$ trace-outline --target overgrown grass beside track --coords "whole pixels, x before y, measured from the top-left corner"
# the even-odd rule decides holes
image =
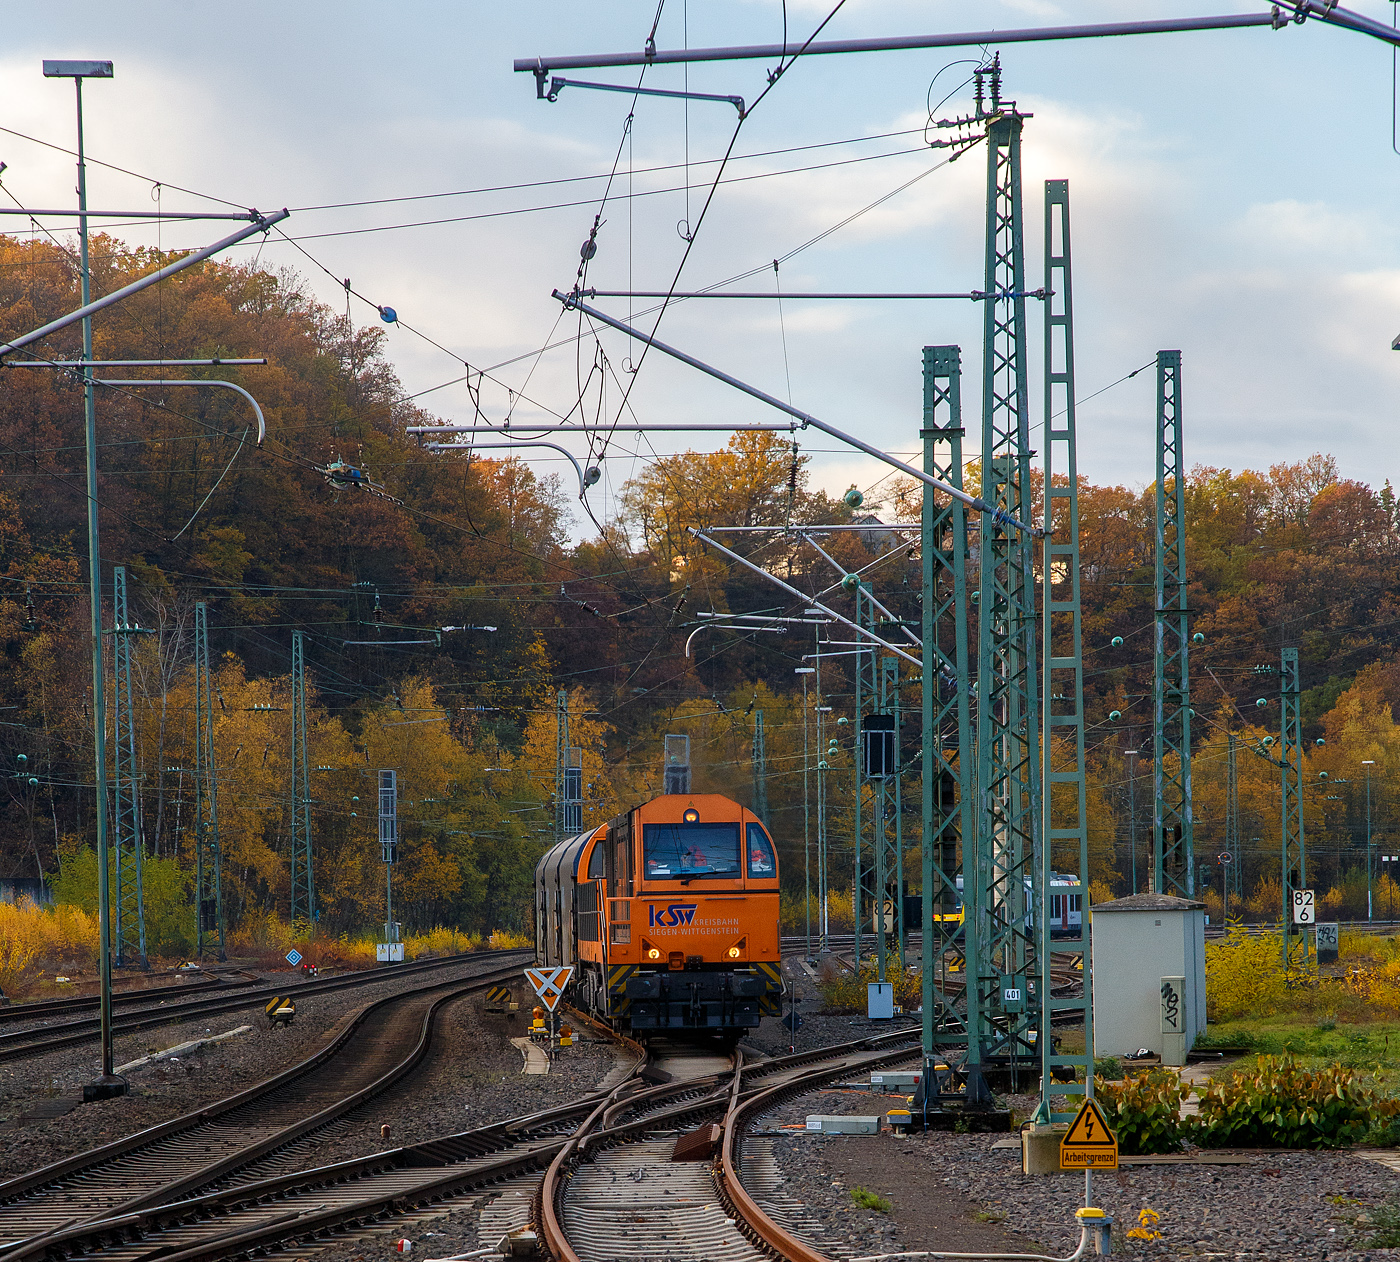
[[[24,898],[16,903],[0,903],[0,988],[10,999],[69,993],[71,988],[55,979],[59,976],[79,980],[96,972],[99,941],[97,917],[73,906],[38,907]],[[294,926],[269,913],[249,915],[228,938],[229,959],[258,969],[286,968],[285,955],[295,947],[307,962],[319,968],[369,968],[375,964],[376,935],[370,934],[308,937],[304,926]],[[450,928],[438,927],[421,934],[410,934],[404,940],[406,960],[436,957],[482,949],[482,938]],[[485,944],[494,950],[517,949],[532,945],[527,935],[495,930]],[[172,959],[152,962],[176,965],[183,961]]]

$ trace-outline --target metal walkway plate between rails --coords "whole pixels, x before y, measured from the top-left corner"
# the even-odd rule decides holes
[[[240,1167],[236,1185],[114,1219],[66,1228],[49,1240],[39,1240],[10,1256],[30,1262],[99,1253],[115,1262],[132,1262],[157,1255],[169,1262],[204,1262],[292,1247],[299,1253],[373,1234],[381,1237],[389,1221],[400,1231],[444,1212],[448,1204],[534,1184],[580,1121],[606,1098],[595,1091],[565,1106],[305,1172],[286,1173],[255,1183],[245,1182],[253,1167]],[[911,1050],[875,1051],[895,1040],[888,1036],[753,1065],[753,1073],[772,1082],[820,1061],[829,1076],[909,1056]],[[656,1130],[686,1125],[709,1109],[701,1099],[714,1083],[699,1078],[652,1089],[653,1107],[662,1107],[653,1124]],[[765,1185],[762,1156],[755,1171],[757,1191],[778,1218],[791,1222],[792,1202]],[[519,1208],[504,1197],[487,1203],[481,1230],[486,1233]],[[638,1140],[653,1139],[643,1121]],[[674,1130],[666,1138],[667,1165]],[[484,1248],[497,1241],[482,1235]]]
[[[603,1151],[573,1174],[566,1193],[562,1219],[566,1234],[582,1262],[658,1258],[712,1262],[764,1262],[765,1257],[749,1242],[721,1206],[708,1162],[670,1162],[675,1136],[639,1142]]]

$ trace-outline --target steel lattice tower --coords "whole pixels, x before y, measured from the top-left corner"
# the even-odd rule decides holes
[[[1283,960],[1285,968],[1303,968],[1309,964],[1308,933],[1293,924],[1293,891],[1307,888],[1302,777],[1302,757],[1303,751],[1299,705],[1300,694],[1298,652],[1297,647],[1286,647],[1282,649],[1280,686],[1281,706],[1281,744],[1280,753],[1282,801],[1282,926]]]
[[[884,981],[884,935],[877,931],[882,890],[877,883],[878,843],[875,835],[880,826],[880,807],[878,785],[868,805],[866,796],[870,783],[866,775],[866,712],[875,713],[878,704],[879,666],[878,647],[867,640],[863,632],[873,631],[876,613],[871,590],[863,580],[857,580],[854,590],[856,621],[860,629],[855,632],[857,646],[854,656],[854,720],[856,725],[853,775],[854,793],[853,814],[854,866],[853,899],[854,945],[853,957],[858,967],[861,960],[864,936],[868,932],[876,937],[878,980]],[[874,813],[873,828],[867,829],[868,817]]]
[[[970,1042],[967,1063],[970,1101],[983,1099],[982,1070],[992,1055],[1013,1070],[1037,1057],[1029,1035],[1039,1019],[1027,1002],[1026,972],[1035,948],[1031,910],[1039,905],[1038,835],[1040,803],[1033,539],[1007,521],[1030,519],[1031,491],[1020,150],[1023,115],[999,97],[999,69],[993,73],[988,148],[984,298],[982,497],[996,509],[981,516],[977,739],[977,872],[964,894],[969,936],[977,935],[977,958],[969,960],[968,985],[978,993],[969,999]]]
[[[976,952],[976,938],[966,938],[954,913],[962,898],[957,885],[960,870],[969,889],[977,878],[973,735],[970,698],[967,582],[967,512],[962,502],[948,497],[941,502],[925,487],[921,515],[922,613],[922,922],[923,1047],[932,1058],[945,1049],[965,1045],[977,1010],[977,989],[967,992],[964,1015],[957,1010],[970,974],[966,952]],[[960,349],[955,346],[936,346],[923,349],[923,470],[961,489],[963,485],[963,436],[960,394]]]
[[[1155,540],[1154,770],[1153,888],[1160,893],[1192,896],[1195,880],[1192,830],[1189,653],[1185,511],[1185,467],[1182,443],[1181,400],[1181,353],[1172,349],[1157,354],[1157,451]]]
[[[196,743],[195,788],[196,907],[197,911],[196,940],[197,953],[201,956],[205,953],[205,934],[213,935],[219,959],[225,958],[224,921],[222,898],[222,854],[218,820],[216,763],[214,749],[214,698],[210,663],[207,604],[199,602],[195,610],[195,657]]]
[[[1087,909],[1089,888],[1078,501],[1070,215],[1068,180],[1048,180],[1045,185],[1044,528],[1042,578],[1044,584],[1042,645],[1046,660],[1042,694],[1043,804],[1041,893],[1048,894],[1056,870],[1076,872],[1078,884],[1055,886],[1060,897],[1077,897],[1082,911]],[[1072,1011],[1084,1022],[1085,1052],[1078,1055],[1058,1054],[1043,1023],[1038,1041],[1042,1065],[1041,1121],[1068,1120],[1071,1114],[1053,1112],[1050,1101],[1053,1067],[1071,1067],[1092,1080],[1093,1051],[1090,970],[1085,968],[1083,994],[1072,998],[1052,998],[1050,918],[1044,917],[1038,946],[1042,1011],[1045,1016]],[[1075,947],[1090,959],[1090,915],[1082,914],[1082,942]],[[1056,1095],[1079,1095],[1086,1090],[1083,1082],[1056,1083]]]
[[[114,738],[113,749],[114,789],[113,797],[115,868],[115,888],[112,903],[112,946],[117,967],[147,967],[142,876],[143,846],[132,680],[132,637],[140,632],[130,619],[126,567],[114,567],[114,621],[113,630],[114,686],[112,705]]]
[[[876,870],[875,884],[881,895],[881,908],[879,914],[880,980],[886,980],[885,956],[892,935],[895,939],[901,967],[907,967],[903,898],[904,867],[903,863],[902,800],[900,744],[901,719],[899,659],[890,654],[880,657],[879,684],[880,713],[893,718],[893,739],[890,745],[893,761],[888,773],[874,784],[877,803],[875,836]]]
[[[764,824],[768,824],[767,773],[764,722],[764,714],[762,710],[757,710],[754,717],[754,728],[751,761],[753,784],[753,811]]]
[[[306,747],[306,674],[304,632],[294,630],[292,656],[291,795],[292,812],[291,829],[291,884],[290,917],[294,925],[299,920],[306,922],[308,933],[314,933],[317,916],[314,882],[309,777]]]
[[[566,775],[569,743],[568,695],[566,689],[558,689],[556,696],[556,753],[555,810],[555,843],[561,841],[568,835]]]
[[[559,689],[556,698],[556,771],[555,794],[555,835],[557,840],[577,835],[582,829],[582,749],[570,745],[568,704],[569,700],[567,690]]]
[[[1231,732],[1228,736],[1227,789],[1225,851],[1232,857],[1222,884],[1239,896],[1243,889],[1243,857],[1240,838],[1237,761],[1237,737]]]

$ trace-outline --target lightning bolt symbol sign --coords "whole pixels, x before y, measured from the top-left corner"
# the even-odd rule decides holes
[[[1086,1141],[1092,1142],[1093,1137],[1093,1130],[1094,1124],[1092,1119],[1086,1119]]]

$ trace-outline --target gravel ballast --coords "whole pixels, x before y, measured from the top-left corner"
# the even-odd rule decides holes
[[[96,1041],[46,1055],[0,1063],[0,1178],[13,1177],[207,1105],[242,1090],[316,1052],[345,1015],[369,1003],[409,989],[429,979],[419,974],[400,978],[388,977],[346,990],[298,996],[296,1018],[290,1027],[269,1028],[258,1006],[220,1014],[202,1021],[190,1021],[119,1035],[114,1041],[115,1063],[131,1062],[151,1051],[232,1029],[253,1019],[254,1031],[182,1057],[158,1062],[130,1074],[131,1093],[126,1097],[81,1105],[81,1086],[97,1077],[99,1052]],[[499,966],[495,960],[477,958],[432,973],[432,984],[475,976]]]

